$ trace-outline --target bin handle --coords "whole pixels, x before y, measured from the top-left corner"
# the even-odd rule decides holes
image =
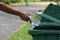
[[[41,27],[42,26],[44,25],[51,26],[49,25],[55,26],[53,25],[57,26],[60,26],[60,24],[59,24],[55,22],[40,22]]]
[[[37,14],[48,19],[57,23],[60,24],[60,20],[54,17],[47,14],[45,14],[42,12],[38,12]]]

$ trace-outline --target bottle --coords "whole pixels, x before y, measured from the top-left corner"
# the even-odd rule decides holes
[[[39,10],[37,13],[36,12],[34,17],[30,16],[29,17],[31,20],[31,22],[32,20],[31,27],[35,26],[33,27],[39,26],[40,22],[40,18],[41,20],[39,13],[42,13],[42,10]]]
[[[40,23],[40,17],[39,13],[43,11],[41,10],[40,9],[37,13],[36,12],[34,17],[29,16],[32,22],[32,24],[30,25],[34,26],[38,26]]]
[[[43,11],[41,10],[40,10],[36,13],[35,14],[34,19],[38,21],[40,21],[40,17],[39,13]]]
[[[41,19],[40,15],[42,12],[42,10],[40,10],[36,13],[35,14],[34,18],[38,23]]]

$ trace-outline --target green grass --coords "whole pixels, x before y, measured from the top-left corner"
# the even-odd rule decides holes
[[[31,26],[30,23],[28,23],[21,28],[14,34],[8,39],[11,40],[32,40],[32,39],[31,35],[28,34],[28,30],[29,30]]]

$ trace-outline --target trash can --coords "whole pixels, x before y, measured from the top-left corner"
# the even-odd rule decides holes
[[[41,18],[40,23],[38,26],[31,26],[33,27],[29,30],[29,34],[32,35],[33,39],[34,40],[60,40],[60,6],[52,4],[49,4],[47,8],[45,9],[47,10],[43,10],[45,11],[40,14]],[[39,13],[38,12],[38,14],[39,14]]]

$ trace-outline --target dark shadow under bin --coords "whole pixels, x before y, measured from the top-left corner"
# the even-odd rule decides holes
[[[37,30],[60,30],[60,26],[43,26],[41,27],[37,26],[32,29]]]

